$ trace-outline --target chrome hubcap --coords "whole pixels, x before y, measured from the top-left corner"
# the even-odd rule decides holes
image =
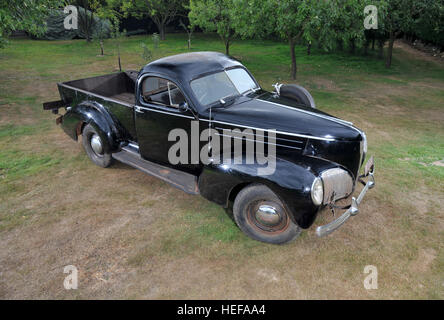
[[[260,205],[258,209],[255,214],[257,221],[266,226],[270,227],[275,226],[279,224],[281,220],[281,217],[278,212],[277,209],[272,206],[268,205]]]
[[[92,148],[94,152],[98,155],[102,155],[103,153],[103,148],[102,143],[100,138],[97,134],[93,134],[93,135],[90,142]]]

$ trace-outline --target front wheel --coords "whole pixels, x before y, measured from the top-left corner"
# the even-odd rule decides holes
[[[301,232],[301,228],[291,220],[289,214],[280,200],[269,188],[263,185],[259,185],[255,184],[247,187],[240,191],[235,200],[233,208],[234,219],[241,230],[246,234],[252,238],[259,241],[275,244],[281,244],[289,242],[298,237]]]
[[[110,166],[112,162],[112,158],[111,153],[105,152],[105,145],[97,131],[90,123],[84,129],[82,135],[82,143],[86,153],[93,162],[97,165],[102,167],[106,167]]]

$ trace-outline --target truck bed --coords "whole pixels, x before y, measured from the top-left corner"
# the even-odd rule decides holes
[[[128,71],[111,74],[58,83],[58,87],[61,98],[65,105],[72,104],[77,104],[82,102],[91,100],[95,101],[108,109],[126,131],[128,140],[137,141],[134,119],[135,91],[138,73],[137,71]]]
[[[85,92],[123,102],[124,103],[134,105],[135,99],[135,85],[138,73],[137,71],[127,71],[118,73],[82,79],[65,82],[62,84],[64,85],[85,91]]]

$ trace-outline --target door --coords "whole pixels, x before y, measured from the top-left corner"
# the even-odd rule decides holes
[[[142,157],[150,161],[158,163],[195,174],[199,172],[199,163],[195,164],[191,163],[191,127],[193,121],[197,121],[189,108],[182,108],[185,104],[189,106],[183,94],[176,84],[168,80],[158,77],[148,77],[143,79],[141,83],[139,103],[135,108],[135,120],[139,146],[139,150]],[[171,131],[176,129],[186,132],[187,138],[187,150],[180,150],[187,153],[187,161],[180,163],[172,163],[169,158],[169,152],[171,147],[178,142],[178,138],[170,142],[168,138]],[[199,123],[195,122],[194,126]]]

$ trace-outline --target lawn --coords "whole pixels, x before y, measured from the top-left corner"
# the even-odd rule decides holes
[[[54,123],[55,116],[42,110],[42,102],[59,99],[55,83],[117,71],[116,45],[110,40],[105,42],[105,56],[101,58],[98,43],[87,44],[84,40],[50,42],[18,39],[0,52],[0,298],[80,298],[210,298],[291,298],[395,299],[400,298],[444,299],[444,167],[439,165],[444,158],[444,64],[419,54],[403,44],[395,46],[393,67],[389,70],[374,56],[354,56],[343,53],[326,54],[315,49],[307,56],[303,47],[297,49],[299,72],[297,82],[311,91],[320,109],[350,121],[367,133],[370,153],[376,158],[376,187],[366,196],[359,214],[330,236],[317,239],[313,227],[305,231],[298,240],[288,245],[276,246],[256,242],[244,236],[224,209],[198,196],[188,195],[159,180],[119,163],[107,169],[98,168],[87,158],[80,144],[73,141]],[[230,52],[249,68],[264,88],[269,89],[276,82],[289,82],[290,57],[286,43],[251,40],[234,42]],[[149,37],[138,36],[124,39],[121,44],[123,68],[139,70],[145,63],[141,57],[141,42],[146,42],[153,50],[155,58],[187,51],[185,34],[169,35],[155,50]],[[192,44],[192,51],[223,51],[223,45],[216,36],[195,34]],[[79,269],[79,289],[65,291],[63,267],[72,264]],[[378,290],[366,290],[363,285],[365,265],[378,267]],[[331,219],[331,212],[324,210],[314,225],[322,224]]]

